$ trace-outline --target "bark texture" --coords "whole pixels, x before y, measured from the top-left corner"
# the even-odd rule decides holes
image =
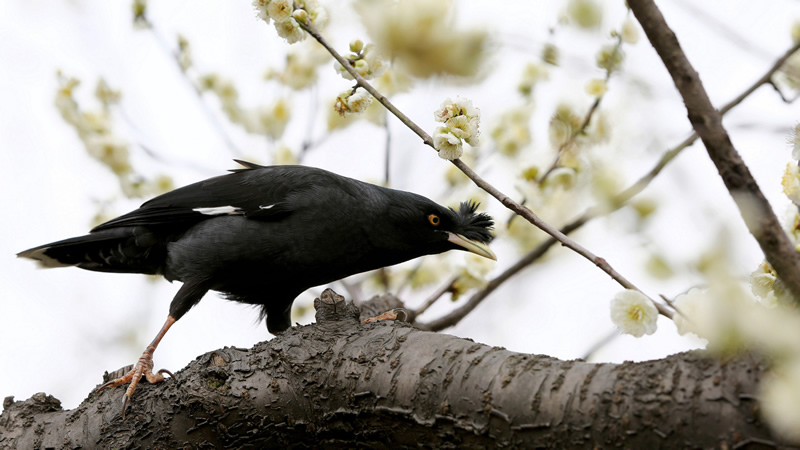
[[[316,302],[318,323],[290,329],[270,341],[259,343],[253,349],[225,348],[202,355],[177,374],[177,379],[154,385],[141,384],[133,397],[125,420],[120,419],[122,387],[92,394],[75,410],[62,410],[59,400],[42,393],[22,402],[7,398],[0,422],[0,448],[125,448],[404,447],[471,448],[496,447],[626,447],[631,448],[742,447],[752,444],[772,443],[775,439],[759,418],[755,392],[765,369],[758,359],[747,356],[722,362],[696,351],[644,363],[596,364],[518,353],[443,334],[421,331],[401,322],[358,323],[358,310],[328,289]]]

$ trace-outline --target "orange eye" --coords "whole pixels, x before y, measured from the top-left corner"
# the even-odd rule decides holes
[[[428,220],[430,224],[434,226],[438,226],[440,223],[440,219],[437,215],[433,214],[431,214],[428,216]]]

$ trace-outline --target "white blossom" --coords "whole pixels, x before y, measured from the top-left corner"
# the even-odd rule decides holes
[[[608,89],[606,81],[601,79],[592,79],[587,83],[585,87],[585,91],[590,95],[597,98],[602,97],[606,93]]]
[[[441,158],[449,160],[454,160],[460,158],[463,152],[461,139],[452,134],[446,127],[437,127],[433,137],[434,146]]]
[[[628,16],[625,20],[622,25],[620,34],[623,41],[628,44],[636,44],[639,39],[639,31],[637,26],[635,20]]]
[[[302,41],[305,37],[305,33],[299,25],[294,19],[290,18],[291,19],[281,22],[275,22],[274,25],[279,36],[286,39],[287,43],[292,44]]]
[[[800,205],[800,170],[797,163],[788,163],[781,182],[783,187],[784,194],[794,203]]]
[[[529,125],[531,114],[531,107],[516,107],[502,113],[490,129],[489,133],[498,151],[507,156],[515,156],[519,150],[531,143],[531,135]]]
[[[270,0],[266,7],[266,10],[270,18],[276,22],[284,22],[289,20],[292,16],[294,8],[291,0]]]
[[[360,113],[365,111],[369,107],[372,102],[372,96],[364,89],[359,87],[353,94],[347,97],[347,107],[351,113]]]
[[[800,443],[800,362],[794,361],[787,364],[778,365],[762,383],[760,392],[761,408],[767,421],[778,434],[796,443]]]
[[[259,121],[264,133],[272,139],[277,139],[281,137],[291,117],[291,106],[290,102],[283,98],[281,98],[268,107],[264,108],[259,111]]]
[[[359,75],[368,80],[381,76],[386,71],[386,64],[384,59],[373,44],[367,44],[359,55],[354,55],[349,58],[350,63]],[[334,69],[344,78],[350,80],[355,79],[338,61],[334,61]]]
[[[480,113],[479,109],[473,106],[471,100],[457,96],[455,102],[449,98],[447,98],[434,113],[435,120],[439,122],[444,122],[453,117],[460,115],[464,115],[470,118],[475,117],[479,117]]]
[[[621,332],[637,337],[640,337],[646,334],[650,335],[656,332],[658,311],[650,299],[640,292],[628,289],[617,294],[611,302],[611,317],[612,321]]]
[[[456,146],[454,139],[458,139],[457,148],[458,156],[451,158],[443,156],[440,151],[440,156],[446,159],[457,159],[463,152],[461,149],[461,141],[462,139],[472,146],[478,145],[480,111],[472,105],[472,102],[468,99],[457,97],[455,101],[448,97],[433,114],[436,121],[444,123],[445,126],[437,128],[436,134],[442,135],[439,140],[443,147],[452,146]],[[454,147],[451,152],[446,152],[445,155],[450,155],[455,154],[456,150]],[[438,146],[435,147],[439,150]]]
[[[770,300],[770,294],[774,295],[773,288],[777,277],[775,272],[769,264],[768,262],[764,261],[751,274],[750,278],[751,282],[751,289],[754,295],[763,300]]]
[[[268,24],[270,23],[270,19],[269,15],[267,11],[267,7],[271,0],[253,0],[252,3],[256,11],[256,16],[264,21]]]
[[[673,317],[678,333],[683,336],[688,333],[690,333],[700,336],[707,334],[700,331],[700,325],[709,319],[708,314],[711,300],[708,297],[708,290],[697,288],[692,288],[687,292],[676,297],[673,303],[680,312],[676,312]]]

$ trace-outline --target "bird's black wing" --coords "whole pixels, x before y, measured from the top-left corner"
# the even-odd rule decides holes
[[[184,225],[222,215],[237,215],[256,220],[275,220],[289,214],[295,206],[290,198],[290,194],[295,191],[308,188],[314,177],[313,169],[299,166],[260,166],[249,163],[242,163],[247,168],[234,170],[231,174],[215,177],[171,191],[146,202],[138,209],[95,227],[92,232],[118,227],[131,226]]]

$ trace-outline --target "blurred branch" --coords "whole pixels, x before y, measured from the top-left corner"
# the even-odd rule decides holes
[[[602,95],[596,98],[586,114],[580,127],[572,132],[568,139],[559,146],[555,159],[551,165],[542,175],[537,182],[542,183],[551,172],[559,166],[559,162],[564,151],[572,145],[577,137],[585,132],[605,95]],[[617,56],[623,43],[621,33],[617,38],[611,58],[613,61]],[[614,72],[612,63],[607,68],[604,80],[607,84]]]
[[[460,159],[450,161],[473,181],[476,185],[494,197],[507,208],[526,219],[532,224],[546,233],[552,236],[564,245],[590,261],[625,288],[638,291],[645,295],[641,290],[619,273],[604,259],[594,254],[540,218],[529,209],[521,205],[500,191],[481,177]],[[357,82],[357,84],[366,90],[393,114],[422,139],[423,143],[435,149],[432,137],[398,109],[383,95],[378,91],[359,74],[346,59],[339,54],[311,24],[298,22],[302,28],[318,41],[348,72]],[[661,314],[671,318],[673,312],[660,303],[648,297]]]
[[[800,255],[783,230],[771,207],[733,145],[723,125],[721,112],[714,109],[698,75],[684,54],[674,33],[667,24],[658,8],[652,0],[629,0],[630,7],[671,76],[684,101],[690,122],[704,144],[709,155],[738,208],[748,228],[759,244],[766,258],[796,300],[800,302]]]
[[[690,146],[697,140],[698,136],[696,132],[665,153],[652,169],[629,187],[618,194],[611,201],[611,209],[605,208],[592,208],[580,217],[562,228],[561,233],[569,234],[594,218],[614,212],[623,206],[635,196],[642,192],[671,161],[686,148]],[[558,241],[551,237],[540,244],[516,263],[487,284],[482,290],[474,294],[464,305],[441,318],[429,323],[419,325],[423,328],[435,331],[455,325],[476,307],[494,290],[501,284],[541,257]],[[765,74],[740,94],[720,109],[720,114],[724,115],[738,105],[745,99],[763,85],[771,85],[771,78],[790,56],[800,49],[800,41],[781,56],[768,70]]]
[[[156,29],[152,23],[145,17],[139,17],[138,22],[152,34],[162,50],[167,53],[176,65],[180,74],[184,80],[193,90],[197,96],[202,109],[228,148],[237,156],[242,156],[243,152],[237,147],[225,130],[222,124],[206,103],[202,92],[196,84],[188,75],[181,65],[181,63],[177,53],[172,51],[166,41]]]
[[[420,307],[410,312],[410,316],[413,320],[420,315],[424,313],[428,309],[440,298],[448,292],[452,292],[454,283],[457,281],[458,277],[451,277],[448,282],[441,287],[430,296],[426,300]]]

